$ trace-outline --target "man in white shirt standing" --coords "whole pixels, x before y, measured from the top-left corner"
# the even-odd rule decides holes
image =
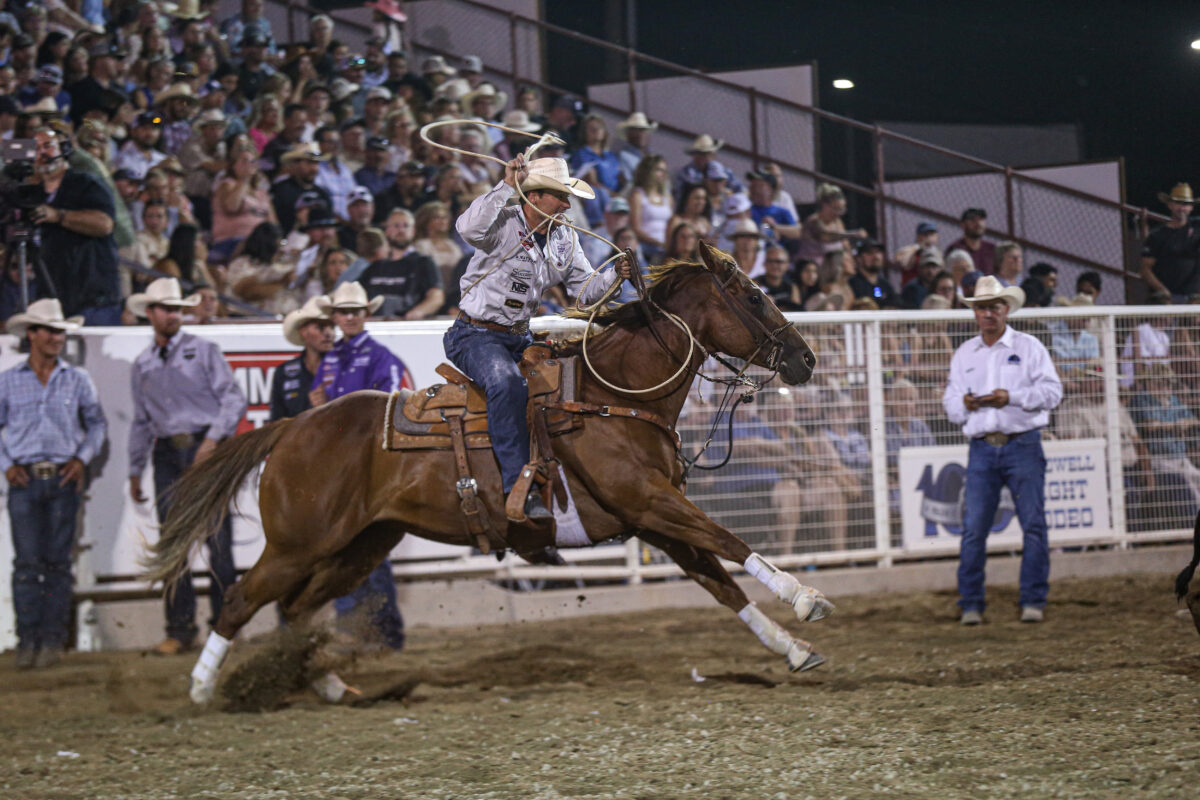
[[[1003,287],[994,276],[984,276],[978,281],[973,297],[964,299],[973,309],[980,334],[961,345],[953,356],[943,404],[950,421],[960,425],[970,441],[958,579],[962,625],[976,625],[984,621],[986,541],[993,524],[1002,487],[1009,486],[1023,533],[1022,565],[1020,572],[1020,619],[1024,622],[1041,622],[1048,592],[1049,550],[1044,511],[1045,460],[1041,442],[1041,429],[1047,426],[1050,412],[1062,401],[1063,387],[1047,350],[1036,338],[1007,327],[1007,316],[1024,305],[1024,293],[1018,286]]]

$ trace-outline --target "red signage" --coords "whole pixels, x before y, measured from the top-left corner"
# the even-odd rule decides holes
[[[228,353],[224,354],[234,373],[235,380],[248,400],[248,408],[246,414],[240,422],[236,432],[240,434],[264,426],[269,421],[271,389],[274,371],[277,366],[299,354],[297,350],[288,352],[260,352]]]

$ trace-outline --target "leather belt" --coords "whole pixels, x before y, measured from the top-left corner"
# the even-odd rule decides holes
[[[56,477],[59,473],[59,465],[53,462],[47,461],[41,461],[26,466],[26,469],[33,479],[48,479]]]
[[[179,452],[186,452],[199,444],[205,437],[208,431],[208,426],[195,433],[179,433],[157,439],[156,442],[164,442],[173,449]]]
[[[999,432],[992,432],[976,438],[984,440],[990,445],[996,447],[1001,447],[1005,445],[1028,432],[1029,431],[1011,434]]]
[[[494,331],[516,335],[523,335],[529,332],[529,322],[525,321],[514,324],[510,326],[473,318],[460,311],[457,320],[470,325]]]

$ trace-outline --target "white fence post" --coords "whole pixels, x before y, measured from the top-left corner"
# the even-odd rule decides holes
[[[1118,382],[1119,364],[1114,315],[1110,314],[1103,318],[1103,335],[1102,346],[1104,377],[1104,391],[1106,418],[1107,456],[1111,505],[1110,512],[1112,529],[1120,549],[1126,549],[1128,545],[1120,420],[1120,406]]]
[[[878,562],[879,567],[888,567],[892,566],[888,484],[887,475],[886,418],[884,402],[882,354],[882,323],[877,319],[864,326],[866,330],[867,385],[869,434],[871,453],[871,479],[877,552],[883,553]]]
[[[625,549],[625,557],[626,567],[629,571],[628,581],[629,585],[638,585],[642,583],[641,566],[641,550],[642,544],[641,540],[636,537],[632,537],[626,542]]]

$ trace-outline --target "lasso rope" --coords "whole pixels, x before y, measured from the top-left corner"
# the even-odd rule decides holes
[[[684,320],[664,310],[664,315],[683,331],[689,340],[689,350],[679,369],[667,379],[655,386],[643,389],[634,389],[617,386],[601,376],[591,362],[588,354],[587,345],[594,319],[620,287],[620,281],[615,281],[595,303],[585,306],[576,301],[576,307],[581,311],[590,313],[581,344],[581,349],[585,364],[597,380],[612,390],[629,394],[647,394],[661,389],[677,380],[689,367],[696,347],[707,355],[707,351],[699,343]],[[523,152],[524,159],[530,160],[538,150],[548,145],[566,145],[562,139],[550,132],[539,135],[481,120],[451,119],[432,122],[425,125],[419,131],[421,138],[429,145],[466,156],[492,161],[507,170],[508,162],[490,154],[473,152],[435,141],[428,136],[429,131],[448,125],[468,125],[485,126],[538,140]],[[594,237],[617,251],[597,267],[587,278],[579,293],[582,298],[591,281],[605,266],[624,255],[616,244],[592,230],[574,225],[560,215],[551,216],[530,201],[521,187],[521,181],[513,181],[522,203],[531,207],[544,217],[545,221],[520,240],[508,253],[467,287],[460,297],[464,297],[510,257],[543,225],[547,225],[547,237],[555,224]],[[563,273],[573,261],[577,236],[572,241],[572,249],[568,257],[557,265],[551,262],[552,267]]]

